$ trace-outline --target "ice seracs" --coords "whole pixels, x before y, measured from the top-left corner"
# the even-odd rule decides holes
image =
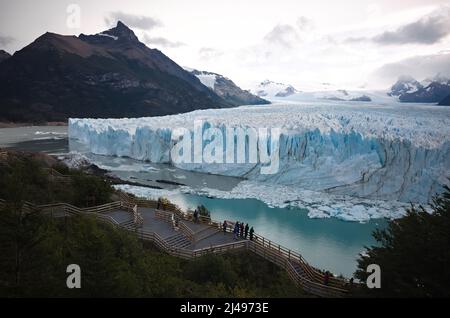
[[[174,145],[171,136],[174,129],[182,127],[192,131],[195,120],[202,120],[205,127],[214,127],[223,131],[228,127],[281,128],[279,172],[273,175],[261,175],[259,164],[177,164],[179,168],[190,170],[245,178],[249,180],[336,195],[341,195],[376,200],[398,200],[404,202],[429,202],[435,194],[441,192],[444,184],[449,184],[450,166],[450,108],[436,106],[408,105],[404,107],[375,105],[362,103],[353,104],[337,103],[333,105],[329,103],[310,105],[296,104],[277,104],[265,106],[248,106],[230,109],[196,111],[184,114],[160,117],[128,119],[69,119],[69,137],[78,139],[88,147],[91,152],[98,154],[129,157],[152,162],[171,163],[170,151]]]

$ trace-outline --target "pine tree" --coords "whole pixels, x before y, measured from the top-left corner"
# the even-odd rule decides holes
[[[365,283],[369,273],[365,271],[369,264],[378,264],[381,269],[381,289],[375,289],[361,288],[358,293],[362,295],[385,297],[450,297],[450,189],[446,186],[444,193],[433,200],[431,214],[422,207],[411,206],[404,217],[389,222],[387,229],[375,231],[373,235],[380,245],[368,248],[366,253],[360,257],[355,277]]]

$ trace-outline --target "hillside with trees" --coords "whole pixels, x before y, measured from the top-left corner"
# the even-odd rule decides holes
[[[389,297],[450,297],[450,251],[448,247],[450,243],[450,189],[446,187],[445,192],[434,200],[431,214],[422,208],[412,207],[407,211],[407,215],[400,219],[390,221],[388,228],[384,230],[378,230],[373,234],[380,246],[368,248],[366,253],[358,260],[358,270],[355,275],[359,279],[365,283],[368,276],[366,269],[369,264],[378,264],[381,269],[381,289],[375,289],[363,288],[359,290],[360,296]]]

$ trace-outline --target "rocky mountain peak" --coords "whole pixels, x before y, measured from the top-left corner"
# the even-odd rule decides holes
[[[116,27],[114,27],[105,31],[98,33],[94,35],[87,35],[81,34],[79,38],[84,41],[91,43],[100,44],[115,44],[117,43],[140,44],[139,40],[133,31],[121,21],[118,21]]]
[[[402,102],[411,102],[434,103],[439,102],[450,94],[450,80],[445,76],[439,73],[435,76],[424,80],[420,82],[409,76],[403,76],[392,86],[388,95],[396,97]]]
[[[139,42],[138,39],[133,31],[121,21],[118,21],[116,27],[115,27],[104,32],[102,33],[107,34],[114,36],[116,36],[120,41]]]
[[[400,96],[406,93],[412,93],[424,87],[417,81],[417,80],[412,77],[408,75],[403,75],[398,78],[398,79],[396,83],[392,86],[390,91],[387,95],[394,96]]]

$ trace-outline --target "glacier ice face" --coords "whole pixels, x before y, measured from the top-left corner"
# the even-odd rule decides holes
[[[216,127],[223,131],[228,127],[280,128],[282,132],[280,139],[280,171],[272,175],[260,174],[259,164],[176,164],[179,168],[210,173],[242,177],[250,180],[333,194],[380,200],[397,200],[405,202],[429,202],[433,195],[442,191],[442,185],[449,184],[450,168],[450,108],[427,105],[348,105],[340,103],[299,103],[275,104],[264,106],[246,106],[230,109],[194,111],[190,113],[160,117],[129,119],[69,119],[69,137],[81,141],[93,153],[106,155],[121,156],[158,163],[171,163],[170,150],[176,141],[172,141],[173,129],[183,127],[193,132],[194,120],[202,120],[205,127]]]

